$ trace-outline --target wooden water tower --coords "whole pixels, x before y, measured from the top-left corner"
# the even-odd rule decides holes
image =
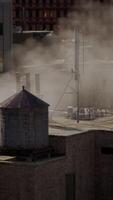
[[[24,88],[18,93],[9,98],[2,103],[1,102],[0,113],[0,123],[1,143],[1,148],[14,149],[22,149],[26,150],[35,149],[40,149],[47,148],[48,146],[48,104],[30,93],[26,90]]]

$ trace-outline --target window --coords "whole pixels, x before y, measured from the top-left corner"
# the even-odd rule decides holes
[[[21,17],[21,13],[19,9],[18,9],[14,12],[16,12],[15,15],[16,13],[16,18],[17,18]]]
[[[0,23],[0,35],[3,35],[3,23]]]
[[[43,10],[39,10],[39,17],[42,18],[43,18]]]
[[[53,0],[50,0],[50,5],[53,4]]]
[[[30,0],[28,1],[29,5],[32,5],[32,0]]]
[[[16,4],[20,4],[20,0],[16,0]]]
[[[29,10],[28,9],[24,11],[24,17],[29,17]]]
[[[71,173],[70,174],[66,174],[66,200],[75,200],[75,174]]]
[[[45,5],[46,4],[46,0],[43,0],[43,4]]]
[[[51,10],[50,15],[51,18],[56,18],[57,15],[56,10]]]
[[[67,17],[67,9],[65,9],[64,12],[64,17]]]
[[[36,17],[39,17],[39,12],[40,11],[36,10]]]
[[[32,10],[29,10],[28,13],[29,17],[32,17]]]
[[[26,3],[25,0],[22,0],[22,4],[24,7]]]
[[[102,147],[101,149],[101,153],[104,154],[113,154],[113,147]]]
[[[35,19],[36,15],[36,10],[32,10],[32,15]]]
[[[50,24],[46,24],[45,28],[46,30],[50,30]]]

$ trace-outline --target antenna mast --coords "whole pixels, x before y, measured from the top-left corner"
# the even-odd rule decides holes
[[[76,26],[75,29],[75,94],[76,92],[75,96],[77,97],[76,101],[77,99],[76,103],[77,101],[76,106],[77,104],[77,123],[79,123],[79,87],[80,81],[79,66],[79,26]]]

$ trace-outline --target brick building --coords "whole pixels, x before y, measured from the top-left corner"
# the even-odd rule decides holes
[[[0,72],[4,71],[7,69],[5,68],[10,69],[11,63],[12,65],[10,53],[12,46],[12,39],[13,41],[12,34],[13,27],[12,24],[12,7],[11,0],[3,1],[5,0],[0,0]]]
[[[58,135],[56,129],[56,135],[50,135],[50,143],[54,148],[54,150],[60,155],[52,158],[47,158],[42,160],[32,161],[16,161],[14,157],[4,156],[0,156],[0,200],[14,200],[16,199],[21,200],[25,200],[29,199],[34,200],[38,199],[39,200],[83,200],[112,200],[113,194],[113,161],[112,157],[113,151],[113,133],[105,131],[90,131],[82,133],[75,133],[71,135],[69,131],[65,131],[65,134]],[[61,134],[63,131],[61,129]]]
[[[66,17],[67,17],[69,11],[72,10],[74,5],[75,5],[75,8],[80,6],[84,6],[86,3],[93,2],[108,3],[112,3],[112,0],[84,0],[86,1],[80,0],[38,0],[40,1],[34,0],[13,0],[13,22],[15,29],[19,30],[53,30],[54,26],[57,22],[59,18]]]
[[[39,39],[47,34],[49,30],[54,30],[54,27],[57,23],[59,18],[66,17],[67,17],[69,12],[74,9],[77,9],[84,6],[86,2],[99,2],[102,4],[107,3],[112,4],[113,0],[84,0],[86,1],[81,0],[39,0],[41,1],[35,0],[0,0],[0,72],[8,71],[10,65],[11,66],[12,66],[12,62],[10,53],[12,48],[13,43],[19,43],[24,42],[26,38],[33,37],[37,38],[38,37]],[[23,31],[28,31],[27,33],[25,32],[25,34],[21,34],[22,30]],[[16,34],[16,33],[20,33],[20,34]]]
[[[41,1],[33,0],[13,0],[13,24],[17,27],[21,26],[19,27],[23,30],[52,30],[54,25],[56,24],[58,18],[61,17],[66,17],[68,12],[68,11],[73,4],[74,2],[74,0],[40,0]]]
[[[87,131],[69,130],[58,129],[52,128],[50,130],[49,141],[50,151],[46,151],[45,155],[43,151],[40,151],[35,148],[35,151],[28,148],[18,149],[16,144],[15,149],[11,150],[11,146],[9,147],[5,142],[5,150],[3,143],[4,142],[0,143],[1,148],[0,153],[0,200],[29,200],[27,199],[34,200],[81,200],[112,200],[113,194],[113,161],[112,157],[113,153],[113,132],[108,131],[96,130]],[[17,99],[18,96],[11,98],[7,104],[7,100],[5,104],[10,111],[8,112],[13,112],[14,105],[18,106],[20,101],[24,106],[22,108],[22,113],[24,114],[25,105],[28,107],[29,98],[26,99],[25,96],[20,98],[20,92],[19,94],[19,99]],[[5,141],[3,135],[4,135],[3,126],[4,122],[5,123],[11,123],[1,112],[0,129],[0,136],[1,140]],[[20,136],[23,143],[29,137],[29,133],[25,137],[21,132]],[[30,126],[34,133],[34,127],[30,125],[30,124],[33,119],[29,120],[29,124],[24,121],[25,127]],[[46,133],[42,131],[42,135],[37,132],[37,137],[39,134],[40,138],[39,141],[43,142],[43,134],[47,135],[47,131]],[[33,117],[32,108],[30,107],[29,111],[29,115],[32,115],[32,119]],[[12,130],[12,132],[16,128],[13,123],[13,127],[8,128]],[[4,112],[4,107],[2,106],[0,110]],[[11,137],[12,133],[9,133],[9,142]],[[20,124],[22,119],[17,117]],[[43,124],[40,125],[43,131]],[[35,98],[30,95],[30,99]],[[37,113],[39,108],[37,107],[36,111]],[[32,134],[32,139],[34,138],[34,134]],[[7,122],[3,121],[3,120],[8,120]],[[24,134],[24,125],[23,127],[23,132]],[[20,112],[21,108],[18,108]],[[35,153],[35,159],[33,158]],[[30,131],[26,128],[28,132]],[[10,107],[11,104],[13,107]],[[41,105],[43,104],[41,101]],[[22,125],[21,130],[22,132]],[[10,114],[9,117],[10,120]]]

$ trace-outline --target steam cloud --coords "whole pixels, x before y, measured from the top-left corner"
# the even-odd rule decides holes
[[[80,102],[81,106],[113,107],[113,50],[113,6],[111,5],[95,3],[90,3],[84,4],[84,1],[81,1],[80,5],[75,7],[66,19],[61,19],[55,29],[55,33],[51,36],[46,37],[43,41],[38,42],[32,39],[27,40],[24,44],[20,45],[15,45],[13,50],[14,54],[14,62],[13,77],[15,71],[23,72],[30,71],[31,75],[36,72],[40,73],[41,83],[41,92],[44,100],[50,103],[51,107],[55,107],[61,96],[63,97],[59,104],[58,109],[64,109],[68,105],[75,105],[73,92],[74,84],[75,86],[73,79],[70,83],[65,92],[64,91],[66,85],[69,80],[73,77],[72,70],[74,70],[74,59],[75,54],[74,39],[74,30],[76,26],[79,26],[80,32],[79,64],[80,72]],[[2,87],[5,87],[4,83]]]

